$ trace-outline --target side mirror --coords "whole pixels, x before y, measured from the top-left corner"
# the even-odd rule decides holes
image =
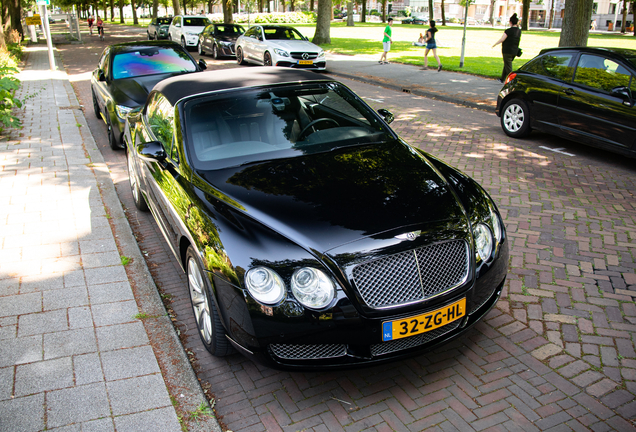
[[[166,159],[166,154],[164,149],[160,142],[156,141],[152,141],[144,143],[137,145],[137,152],[141,158],[147,161],[154,162],[160,162]]]
[[[198,65],[202,70],[206,70],[207,68],[207,64],[205,60],[201,59],[199,59]]]
[[[383,108],[376,111],[383,117],[383,118],[386,123],[389,124],[394,121],[394,116],[391,112]]]
[[[631,92],[629,88],[622,86],[624,87],[616,87],[611,90],[611,95],[614,96],[618,97],[623,99],[623,104],[628,106],[632,106],[632,97]]]
[[[98,72],[98,78],[100,82],[105,82],[106,80],[105,74],[104,74],[103,70],[100,69]]]

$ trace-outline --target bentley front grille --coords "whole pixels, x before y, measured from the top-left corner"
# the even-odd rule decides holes
[[[376,356],[404,350],[425,344],[437,338],[458,328],[462,320],[459,319],[444,326],[431,331],[414,336],[376,344],[371,346],[371,355]]]
[[[314,345],[290,344],[271,344],[270,347],[271,352],[279,358],[291,360],[301,360],[320,359],[340,357],[346,355],[346,346],[343,344],[318,344]]]
[[[385,308],[422,301],[457,287],[466,282],[469,274],[469,251],[468,244],[463,240],[452,240],[431,245],[385,257],[358,265],[353,270],[353,277],[358,291],[366,304],[373,308]]]

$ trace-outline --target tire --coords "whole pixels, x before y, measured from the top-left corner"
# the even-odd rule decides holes
[[[159,40],[158,37],[158,35],[156,31],[154,34],[154,40]]]
[[[202,56],[205,55],[205,51],[202,48],[201,42],[199,41],[197,45],[197,48],[198,54]]]
[[[505,104],[501,115],[501,125],[503,130],[509,137],[520,138],[528,136],[531,131],[531,121],[529,108],[523,100],[517,99],[512,99]]]
[[[264,54],[263,65],[266,66],[272,66],[272,60],[271,55],[269,52],[265,52]]]
[[[207,280],[203,277],[203,273],[198,257],[193,248],[189,245],[186,256],[186,269],[188,282],[188,286],[193,312],[199,335],[206,349],[213,355],[218,357],[222,357],[232,353],[233,349],[227,338],[217,310],[209,289]]]
[[[117,140],[113,131],[112,125],[108,114],[106,114],[106,121],[108,137],[109,146],[114,150],[119,150],[120,146],[118,145]]]
[[[183,48],[187,51],[188,51],[188,48],[184,37],[182,37],[181,40],[181,44]]]
[[[149,32],[147,32],[147,38],[148,40],[152,40],[152,38]]]
[[[130,185],[134,203],[137,209],[143,212],[148,212],[149,210],[147,203],[141,194],[139,186],[139,181],[138,177],[136,173],[132,167],[132,156],[133,158],[132,149],[127,148],[127,167],[129,178],[129,183]]]
[[[212,57],[216,60],[218,60],[220,57],[218,50],[218,48],[216,44],[214,44],[213,47],[212,53]]]
[[[167,39],[168,41],[172,41],[172,39],[171,35],[168,35]]]
[[[237,63],[240,65],[244,65],[248,63],[244,60],[242,48],[238,47],[236,53]]]
[[[99,107],[96,96],[95,95],[94,90],[92,90],[92,96],[94,112],[96,117],[100,120],[102,119]]]

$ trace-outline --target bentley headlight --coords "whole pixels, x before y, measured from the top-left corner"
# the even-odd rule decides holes
[[[116,112],[117,116],[123,120],[124,120],[133,109],[133,108],[122,105],[116,105]]]
[[[493,232],[495,239],[496,242],[500,242],[502,239],[502,234],[503,230],[500,219],[492,207],[490,210],[490,216],[493,229]]]
[[[254,299],[261,303],[271,305],[279,303],[285,297],[285,287],[283,282],[279,275],[273,271],[265,267],[256,267],[249,270],[245,276],[245,283],[250,293]]]
[[[324,272],[310,267],[305,267],[295,272],[292,276],[291,286],[293,294],[300,303],[309,308],[314,309],[320,309],[326,307],[333,300],[335,291],[334,284]]]
[[[492,252],[493,248],[493,238],[490,230],[484,223],[480,223],[475,226],[474,231],[474,235],[476,251],[478,256],[481,260],[486,261],[490,256]]]
[[[286,51],[278,48],[274,48],[274,52],[279,55],[285,57],[289,57],[289,53]]]

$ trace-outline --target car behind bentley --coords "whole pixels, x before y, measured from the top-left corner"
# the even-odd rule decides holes
[[[155,86],[144,108],[128,117],[125,136],[130,183],[137,208],[151,212],[187,276],[192,306],[201,339],[209,352],[220,357],[235,350],[273,367],[290,369],[335,368],[377,363],[426,352],[463,334],[487,314],[499,298],[507,274],[508,241],[500,213],[490,196],[472,179],[429,154],[407,144],[387,125],[394,119],[388,110],[373,111],[365,102],[340,82],[309,71],[260,67],[195,74],[167,79]]]

